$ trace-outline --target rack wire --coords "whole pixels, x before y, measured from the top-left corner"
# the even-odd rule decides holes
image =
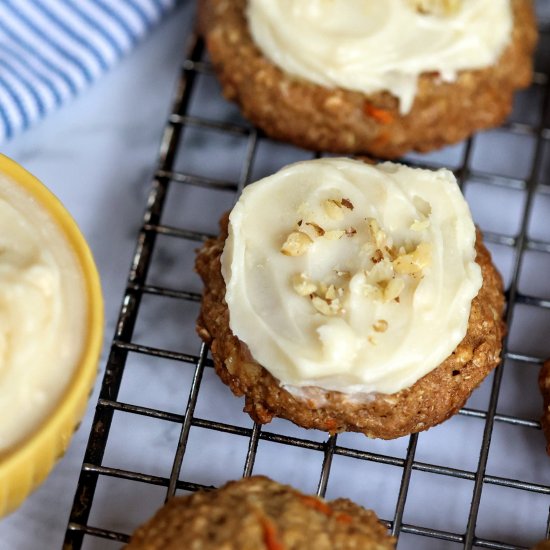
[[[494,216],[482,230],[507,283],[507,323],[511,328],[503,346],[503,363],[454,419],[431,431],[392,442],[380,442],[345,434],[334,436],[303,430],[279,420],[265,427],[252,423],[244,413],[225,413],[241,403],[224,387],[210,395],[207,385],[216,384],[207,348],[193,332],[201,292],[193,272],[193,249],[215,232],[214,222],[231,204],[245,185],[290,160],[310,158],[313,154],[272,142],[241,118],[235,107],[222,100],[200,38],[191,36],[171,114],[167,122],[126,287],[64,541],[64,549],[117,547],[128,540],[132,529],[171,496],[217,485],[226,479],[268,470],[272,459],[292,450],[288,478],[302,480],[306,488],[314,474],[317,495],[347,496],[340,483],[346,474],[363,476],[376,487],[366,505],[375,509],[398,539],[398,548],[483,548],[519,550],[549,535],[550,478],[544,468],[536,377],[543,358],[550,353],[544,334],[550,333],[550,235],[545,211],[550,205],[550,180],[544,173],[550,162],[550,87],[548,67],[540,60],[533,87],[521,95],[512,117],[503,127],[436,154],[406,156],[405,163],[427,167],[451,166],[475,214],[507,207],[506,217]],[[226,451],[237,439],[247,447],[238,471],[224,463],[190,473],[186,463],[215,453],[198,451],[194,432],[202,433],[202,447],[219,433]],[[158,448],[134,429],[134,419],[151,419],[171,428],[164,435],[172,446],[159,445],[157,460],[168,473],[160,476],[155,465],[138,466],[147,448]],[[173,404],[170,392],[146,401],[162,377],[188,393]],[[207,141],[212,155],[228,160],[228,168],[216,171],[199,152]],[[161,319],[164,315],[187,343],[178,350],[177,337],[164,339]],[[421,511],[433,497],[445,512],[435,521]],[[528,500],[531,523],[515,528],[514,518]],[[143,487],[156,488],[156,500],[142,501]],[[486,163],[496,147],[507,148],[494,165]],[[166,253],[165,242],[183,243],[179,253]],[[149,311],[143,302],[159,298],[165,304]],[[377,505],[379,493],[391,494],[391,505]],[[538,456],[537,460],[518,458],[518,447]],[[541,25],[541,44],[550,39],[550,27]],[[463,462],[453,457],[467,446],[470,457]],[[494,448],[508,455],[495,462],[491,453]],[[220,408],[220,417],[197,412]],[[513,501],[512,508],[501,510],[503,501]],[[535,329],[521,330],[528,318]],[[193,213],[199,221],[186,226]],[[523,149],[517,147],[518,140],[529,144]],[[139,510],[128,521],[129,510]],[[130,435],[129,444],[120,440]],[[450,445],[453,454],[443,452]]]

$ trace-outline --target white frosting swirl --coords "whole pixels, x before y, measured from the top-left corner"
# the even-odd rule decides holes
[[[222,270],[232,332],[246,343],[255,359],[288,388],[313,386],[350,393],[394,393],[413,384],[449,356],[466,333],[471,304],[482,284],[481,270],[475,260],[475,231],[470,212],[451,172],[421,170],[387,162],[376,166],[348,159],[325,159],[296,163],[246,188],[230,215],[229,235],[222,255]],[[295,233],[308,234],[302,238],[294,249]]]
[[[0,176],[0,452],[10,448],[25,437],[43,421],[63,393],[81,354],[85,331],[87,308],[82,274],[68,242],[46,212],[29,196],[6,177]]]
[[[410,111],[416,94],[418,77],[421,73],[437,71],[443,80],[453,81],[460,70],[484,68],[495,63],[510,40],[513,24],[510,0],[463,0],[457,12],[449,15],[428,15],[417,12],[411,5],[410,0],[248,0],[247,15],[252,36],[264,55],[288,73],[327,87],[336,87],[368,93],[388,90],[400,100],[400,110],[404,114]]]

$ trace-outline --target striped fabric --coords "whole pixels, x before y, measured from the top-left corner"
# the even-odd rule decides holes
[[[6,141],[78,94],[109,69],[143,37],[180,0],[0,0],[0,143]]]

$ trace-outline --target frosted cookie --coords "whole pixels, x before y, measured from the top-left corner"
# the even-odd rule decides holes
[[[462,140],[477,130],[499,125],[511,110],[514,90],[528,86],[532,77],[532,55],[537,36],[532,0],[310,0],[200,0],[199,5],[199,27],[205,37],[209,53],[226,97],[238,103],[246,117],[272,137],[310,149],[350,153],[366,152],[380,157],[395,158],[410,150],[427,151]]]
[[[473,390],[498,363],[501,348],[503,299],[502,282],[476,229],[452,172],[421,170],[387,162],[374,167],[351,159],[323,159],[296,163],[246,188],[230,215],[222,220],[220,237],[206,242],[197,257],[196,267],[205,285],[198,327],[199,335],[210,344],[216,371],[236,395],[246,395],[246,410],[257,422],[268,423],[274,415],[286,418],[301,426],[335,432],[351,430],[386,439],[424,430],[456,413]]]
[[[539,385],[543,400],[544,405],[543,412],[541,419],[541,427],[547,442],[546,450],[550,456],[550,360],[547,360],[543,365],[539,374]]]
[[[257,550],[263,548],[267,550],[344,550],[348,549],[377,550],[389,550],[395,547],[394,539],[388,535],[386,528],[379,522],[374,512],[365,509],[346,499],[328,501],[302,493],[287,485],[282,485],[262,476],[257,476],[228,483],[218,490],[207,492],[201,491],[189,496],[173,498],[148,522],[135,532],[126,548],[130,550],[170,550],[194,548],[205,550]]]

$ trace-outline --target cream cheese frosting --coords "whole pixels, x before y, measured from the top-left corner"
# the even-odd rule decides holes
[[[344,158],[307,161],[290,165],[273,175],[246,187],[230,215],[229,232],[221,259],[231,331],[248,346],[253,357],[292,392],[312,386],[352,394],[393,393],[410,386],[446,359],[466,334],[471,304],[482,284],[481,269],[475,261],[475,229],[470,212],[452,173],[446,170],[430,171],[387,162],[374,166]]]
[[[58,227],[36,201],[9,179],[0,175],[0,452],[5,451],[26,437],[42,422],[61,396],[80,357],[84,340],[87,310],[82,273],[70,246]]]
[[[367,94],[387,90],[399,99],[401,114],[410,112],[416,94],[419,75],[426,72],[438,72],[444,81],[454,81],[461,70],[485,68],[495,63],[511,39],[513,20],[510,0],[459,0],[454,10],[427,12],[416,8],[415,0],[248,0],[247,17],[253,39],[265,56],[288,73],[326,87],[336,87],[362,92]]]

